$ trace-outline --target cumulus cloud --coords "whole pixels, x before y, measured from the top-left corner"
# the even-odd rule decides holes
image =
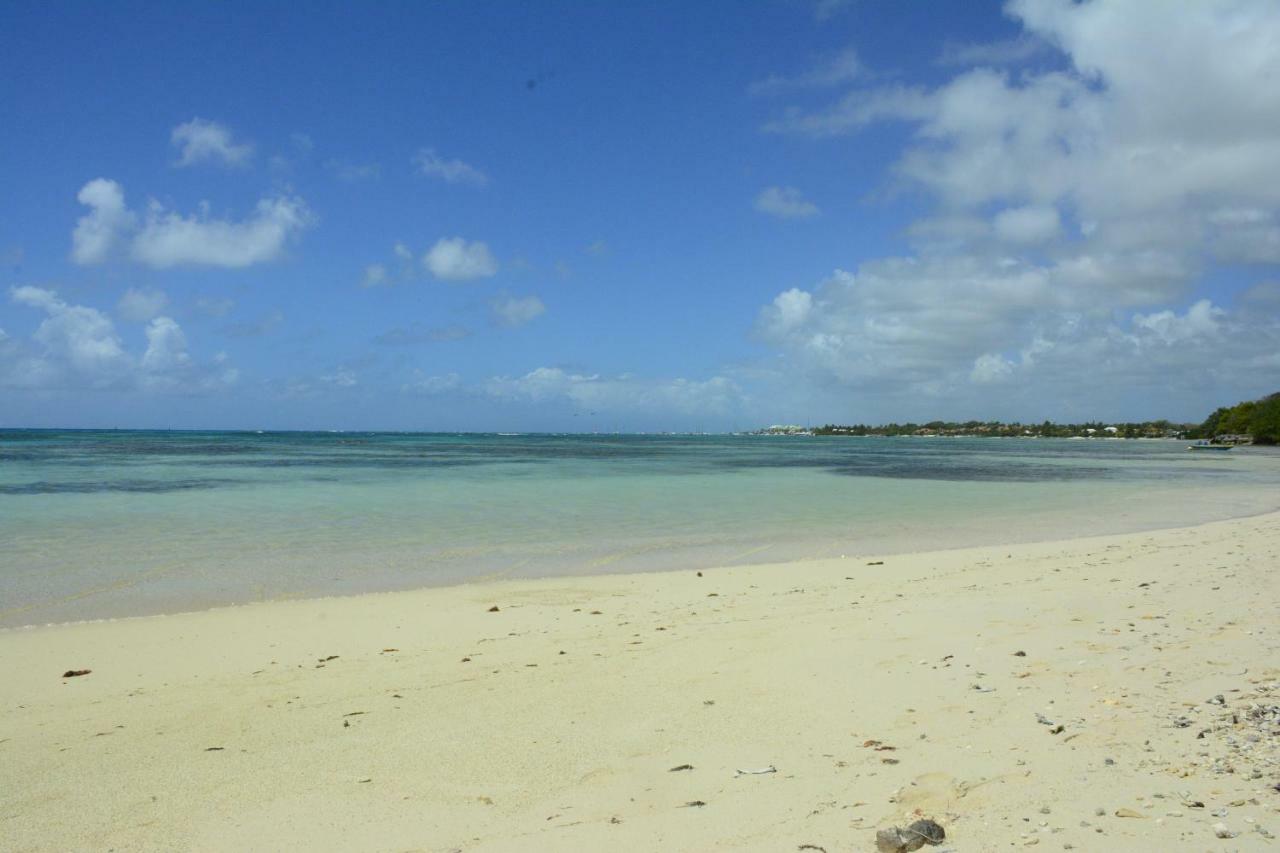
[[[122,236],[126,234],[134,227],[135,217],[126,207],[123,189],[117,182],[102,178],[87,182],[77,195],[77,201],[90,208],[90,212],[79,219],[72,235],[72,259],[79,264],[97,264],[106,260]]]
[[[736,410],[743,400],[741,390],[732,380],[719,376],[703,381],[683,379],[644,379],[627,375],[611,377],[570,373],[560,368],[541,367],[519,377],[498,376],[488,380],[481,386],[484,393],[495,399],[511,402],[542,403],[567,402],[578,408],[612,412],[667,412],[702,415],[724,415]]]
[[[171,142],[179,151],[178,166],[189,166],[204,163],[215,163],[233,167],[246,165],[252,156],[253,148],[250,144],[237,144],[233,142],[231,131],[222,124],[197,118],[174,127],[171,136]]]
[[[160,315],[167,309],[169,302],[167,295],[162,291],[154,289],[150,290],[134,288],[129,288],[121,297],[117,304],[117,312],[123,319],[133,322],[146,322]]]
[[[433,148],[422,148],[415,155],[412,160],[414,166],[421,175],[442,180],[447,183],[464,184],[480,187],[487,185],[489,178],[483,171],[458,159],[444,159]]]
[[[424,256],[422,260],[424,268],[437,278],[450,281],[463,281],[494,276],[498,270],[498,264],[485,243],[477,241],[469,242],[460,237],[440,239]]]
[[[287,244],[313,223],[314,218],[301,198],[281,197],[260,200],[249,220],[237,221],[210,218],[206,210],[191,216],[166,211],[154,203],[132,244],[132,257],[139,262],[159,270],[184,265],[203,265],[230,268],[240,268],[276,259],[282,255]]]
[[[313,223],[315,218],[301,198],[282,196],[260,200],[250,218],[240,221],[211,218],[205,204],[198,213],[187,216],[167,211],[157,202],[152,202],[143,222],[139,225],[137,216],[126,207],[122,186],[113,181],[100,178],[89,182],[80,190],[77,199],[91,210],[79,220],[72,234],[72,259],[81,264],[101,263],[112,255],[117,245],[128,242],[129,258],[158,270],[183,265],[202,265],[238,268],[279,258],[288,243]]]
[[[815,204],[805,199],[800,191],[793,187],[783,187],[771,186],[763,190],[755,199],[754,207],[759,212],[782,218],[807,218],[817,215],[820,211]]]
[[[169,137],[178,151],[178,166],[183,167],[204,163],[216,163],[230,167],[241,167],[248,164],[253,155],[253,146],[246,143],[239,145],[232,141],[232,131],[218,122],[208,122],[201,118],[193,118],[188,122],[175,127]]]
[[[920,193],[928,211],[907,229],[917,254],[871,260],[808,288],[788,290],[760,309],[755,334],[781,351],[792,371],[840,386],[919,395],[963,394],[966,387],[1037,389],[1042,398],[1068,392],[1081,401],[1159,382],[1173,389],[1242,381],[1216,369],[1227,359],[1280,379],[1275,313],[1242,295],[1237,311],[1192,297],[1209,261],[1280,263],[1280,185],[1257,177],[1280,172],[1280,88],[1269,83],[1280,76],[1280,6],[1260,0],[1208,0],[1176,16],[1153,16],[1143,3],[1015,0],[1007,8],[1025,32],[1012,43],[949,52],[948,64],[985,66],[960,70],[939,86],[856,84],[821,110],[789,109],[765,129],[815,138],[853,134],[876,122],[900,122],[910,133],[893,171],[893,189]],[[1041,46],[1058,51],[1056,68],[1014,74],[993,66],[1026,58]]]
[[[508,294],[500,294],[489,301],[489,305],[492,318],[499,325],[511,328],[525,325],[542,315],[546,310],[545,305],[537,296],[533,295],[518,297]]]
[[[996,214],[992,223],[995,236],[1004,241],[1016,244],[1038,244],[1046,242],[1058,236],[1060,228],[1060,219],[1056,208],[1049,206],[1036,206],[1031,205],[1005,209]]]
[[[104,388],[168,391],[188,393],[221,389],[237,381],[237,372],[221,359],[210,365],[197,364],[188,353],[185,335],[176,321],[166,316],[153,317],[145,330],[147,346],[140,358],[130,355],[110,318],[95,308],[67,303],[53,290],[30,286],[11,288],[10,297],[15,304],[42,311],[46,315],[29,340],[15,341],[0,354],[0,385],[50,390],[55,389]]]

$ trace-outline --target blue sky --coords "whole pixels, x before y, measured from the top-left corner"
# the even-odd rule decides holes
[[[1280,167],[1280,9],[1267,2],[1206,2],[1173,17],[1157,3],[1039,0],[987,5],[780,0],[758,3],[151,4],[7,4],[0,11],[6,41],[0,71],[0,426],[78,426],[556,430],[738,428],[773,422],[959,418],[1185,418],[1280,387]]]

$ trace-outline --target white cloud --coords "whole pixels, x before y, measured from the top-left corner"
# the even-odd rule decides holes
[[[252,217],[241,222],[213,219],[204,211],[197,215],[183,216],[153,205],[141,229],[133,241],[132,254],[134,259],[153,268],[162,269],[183,265],[204,265],[231,268],[241,268],[279,258],[288,242],[312,224],[314,218],[303,201],[297,198],[279,197],[260,200]]]
[[[33,335],[33,340],[42,346],[44,358],[64,363],[73,371],[91,380],[92,384],[110,384],[128,367],[128,360],[111,320],[105,315],[93,308],[67,304],[52,290],[30,286],[11,288],[11,298],[17,304],[42,310],[47,314]]]
[[[995,236],[999,239],[1010,243],[1032,245],[1048,242],[1059,235],[1060,227],[1060,219],[1056,208],[1049,206],[1029,206],[1004,209],[996,214],[992,223]]]
[[[185,216],[165,210],[158,202],[152,202],[144,222],[138,227],[137,216],[126,207],[122,186],[113,181],[100,178],[87,183],[76,197],[92,211],[79,220],[73,232],[73,260],[81,264],[99,264],[111,255],[116,245],[126,240],[130,240],[130,256],[134,261],[159,269],[182,265],[205,265],[237,268],[275,259],[281,255],[287,243],[313,224],[315,218],[300,198],[282,196],[260,200],[251,218],[240,222],[210,218],[207,204],[196,214]]]
[[[497,324],[508,327],[517,327],[525,325],[545,313],[546,309],[543,303],[537,296],[533,295],[518,297],[507,294],[500,294],[489,301],[491,315]]]
[[[462,380],[459,374],[453,372],[441,375],[428,375],[420,370],[415,370],[411,379],[402,385],[402,393],[429,395],[443,394],[459,389],[462,385]]]
[[[245,166],[252,156],[253,148],[250,144],[235,144],[229,129],[218,123],[197,118],[177,126],[171,132],[171,143],[181,150],[177,166],[188,166],[209,162],[230,166]]]
[[[482,171],[458,159],[446,159],[437,154],[433,148],[424,148],[419,150],[412,160],[419,173],[428,177],[438,178],[448,183],[467,184],[482,187],[488,183],[489,177]]]
[[[470,243],[460,237],[440,239],[424,256],[422,260],[423,266],[436,278],[452,281],[461,281],[494,276],[498,270],[498,264],[485,243],[477,241]]]
[[[855,86],[822,110],[788,109],[765,129],[818,138],[854,133],[876,121],[904,122],[910,135],[893,173],[893,190],[919,191],[934,207],[907,229],[918,255],[867,261],[855,273],[839,272],[811,289],[786,291],[759,312],[757,335],[780,350],[790,375],[887,394],[962,395],[975,385],[1056,405],[1063,400],[1123,399],[1128,388],[1166,387],[1169,400],[1182,390],[1239,387],[1243,374],[1223,371],[1223,362],[1252,365],[1252,383],[1280,381],[1275,313],[1245,296],[1236,312],[1191,297],[1209,261],[1280,263],[1280,183],[1259,179],[1280,169],[1280,52],[1280,6],[1261,0],[1205,0],[1176,15],[1153,15],[1149,4],[1105,1],[1015,0],[1007,7],[1025,33],[1000,49],[952,51],[951,60],[990,65],[1021,60],[1038,43],[1060,50],[1058,69],[1013,74],[988,67],[961,71],[936,88],[900,84]]]
[[[631,376],[605,377],[570,373],[560,368],[541,367],[519,377],[495,376],[483,384],[483,392],[496,399],[511,402],[541,403],[566,402],[578,408],[605,412],[669,412],[690,415],[723,415],[736,410],[742,403],[742,394],[735,382],[719,376],[703,381],[682,379],[643,379]]]
[[[117,304],[117,312],[123,319],[133,322],[145,322],[158,316],[164,312],[170,303],[164,291],[129,288],[121,297]]]
[[[30,286],[11,288],[10,299],[18,305],[43,311],[46,315],[29,340],[8,341],[0,353],[0,386],[47,390],[60,389],[105,388],[191,393],[223,389],[236,381],[238,371],[226,364],[225,357],[209,365],[199,365],[189,356],[185,334],[174,319],[162,316],[153,318],[145,330],[147,346],[140,358],[128,353],[110,318],[95,308],[65,303],[53,290]]]
[[[398,258],[404,261],[412,261],[413,257],[413,252],[403,243],[397,242],[394,246],[394,252]]]
[[[820,211],[815,204],[805,199],[800,191],[793,187],[781,187],[771,186],[763,190],[755,199],[754,207],[759,212],[782,218],[805,218],[817,215]]]
[[[122,235],[133,228],[136,218],[126,207],[123,190],[117,182],[102,178],[87,182],[77,195],[77,200],[90,208],[90,212],[79,219],[72,235],[72,259],[78,264],[95,264],[105,261]]]
[[[388,283],[388,275],[386,267],[381,264],[371,264],[365,267],[360,286],[363,288],[371,288]]]
[[[761,310],[760,327],[765,337],[772,339],[783,339],[808,322],[813,303],[812,295],[795,287],[779,294],[770,305]]]
[[[151,373],[167,373],[186,369],[190,364],[190,357],[187,351],[186,337],[179,325],[171,317],[155,317],[146,328],[146,336],[148,345],[141,362],[143,369]]]
[[[774,75],[752,84],[748,90],[751,95],[777,95],[796,90],[825,88],[849,83],[861,77],[864,73],[864,69],[856,51],[850,48],[838,54],[826,57],[809,70],[793,75]]]

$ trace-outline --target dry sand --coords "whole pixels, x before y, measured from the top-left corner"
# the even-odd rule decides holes
[[[849,559],[672,573],[494,583],[351,598],[260,604],[205,612],[0,632],[0,846],[6,850],[794,850],[873,851],[875,829],[929,815],[948,832],[941,849],[1280,850],[1280,718],[1280,514],[1169,531],[1019,546]],[[1219,821],[1237,838],[1216,838]]]

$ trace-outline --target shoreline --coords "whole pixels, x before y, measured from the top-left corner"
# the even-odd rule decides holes
[[[1056,531],[1047,532],[1043,537],[1033,532],[1029,538],[982,540],[951,546],[912,550],[908,548],[900,550],[892,546],[850,553],[841,557],[819,556],[725,563],[690,560],[678,567],[628,568],[620,570],[521,575],[514,569],[488,573],[464,579],[447,578],[435,583],[314,595],[305,593],[252,600],[237,600],[187,608],[0,626],[0,637],[9,632],[26,631],[75,625],[109,623],[140,619],[167,618],[239,608],[310,601],[342,600],[370,596],[394,595],[507,582],[535,582],[616,576],[677,574],[689,571],[719,572],[730,569],[799,565],[838,559],[854,560],[884,557],[907,557],[978,549],[1036,545],[1145,534],[1195,528],[1280,514],[1280,505],[1222,518],[1214,518],[1189,524],[1155,521],[1149,526],[1143,524],[1117,531],[1064,536]],[[14,609],[33,609],[50,606],[49,601]],[[801,547],[798,541],[785,544],[794,548]],[[73,597],[85,596],[87,591],[79,591]],[[688,546],[685,551],[693,551],[695,546]],[[54,605],[66,599],[56,599]]]
[[[1169,530],[1002,546],[865,558],[641,574],[514,580],[335,598],[272,602],[169,615],[0,631],[0,824],[14,849],[424,849],[428,850],[631,849],[874,849],[874,830],[925,815],[941,823],[957,851],[1041,844],[1057,849],[1263,849],[1280,815],[1280,720],[1252,719],[1249,708],[1279,706],[1280,512]],[[1239,838],[1216,839],[1219,821]]]

